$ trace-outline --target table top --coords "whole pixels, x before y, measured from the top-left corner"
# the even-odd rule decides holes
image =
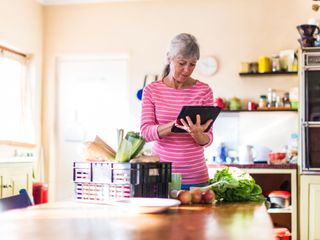
[[[86,239],[94,240],[98,239],[135,240],[137,239],[142,240],[182,240],[231,239],[248,239],[273,240],[273,236],[271,219],[263,203],[241,203],[205,204],[181,205],[177,207],[172,207],[162,213],[144,214],[128,211],[128,209],[104,204],[81,203],[72,201],[68,202],[56,202],[38,205],[23,209],[18,209],[5,212],[0,214],[0,236],[7,240],[19,240],[23,239],[42,240],[66,240],[75,239],[79,240]]]

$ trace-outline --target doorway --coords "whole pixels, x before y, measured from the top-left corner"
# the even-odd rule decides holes
[[[56,145],[57,157],[54,164],[53,191],[54,200],[63,200],[73,198],[74,193],[73,174],[73,162],[81,160],[81,148],[84,141],[93,141],[96,135],[99,136],[112,147],[117,151],[117,137],[116,130],[119,128],[128,128],[129,117],[128,76],[128,57],[122,56],[88,57],[64,57],[57,60],[57,111],[56,122],[57,130]]]

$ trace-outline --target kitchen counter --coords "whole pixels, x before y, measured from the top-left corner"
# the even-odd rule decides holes
[[[261,186],[265,195],[270,192],[274,190],[286,190],[291,192],[291,204],[290,208],[280,209],[269,209],[268,213],[270,213],[274,223],[277,226],[282,226],[286,227],[291,231],[292,235],[291,239],[294,240],[298,239],[298,227],[297,222],[298,218],[297,215],[298,203],[297,190],[298,192],[297,183],[297,164],[283,164],[279,165],[261,164],[209,164],[208,167],[209,177],[213,178],[217,170],[227,166],[240,168],[247,172],[254,178],[256,183]]]
[[[0,157],[0,163],[17,163],[30,162],[34,162],[35,160],[35,158],[33,157]]]
[[[11,240],[31,239],[36,240],[63,240],[78,239],[76,240],[88,239],[93,240],[102,239],[131,240],[135,239],[144,240],[180,240],[184,239],[193,240],[220,239],[237,240],[250,239],[273,240],[272,224],[271,220],[263,203],[237,203],[210,205],[196,205],[172,207],[165,212],[152,214],[140,214],[110,205],[74,202],[57,202],[33,206],[25,209],[20,209],[8,211],[0,214],[0,235]]]
[[[245,168],[266,169],[297,169],[297,164],[293,164],[290,163],[286,164],[207,164],[208,168],[218,168],[226,166],[233,167],[241,168]]]

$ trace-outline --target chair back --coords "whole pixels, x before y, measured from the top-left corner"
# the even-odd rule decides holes
[[[16,195],[0,199],[0,212],[6,211],[11,209],[24,208],[33,205],[26,190],[27,189],[21,189],[18,195]]]

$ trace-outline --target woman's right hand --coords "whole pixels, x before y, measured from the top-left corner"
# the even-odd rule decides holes
[[[163,124],[158,126],[158,134],[160,138],[163,138],[172,133],[171,132],[172,127],[175,123],[175,121],[172,121],[166,124]]]

